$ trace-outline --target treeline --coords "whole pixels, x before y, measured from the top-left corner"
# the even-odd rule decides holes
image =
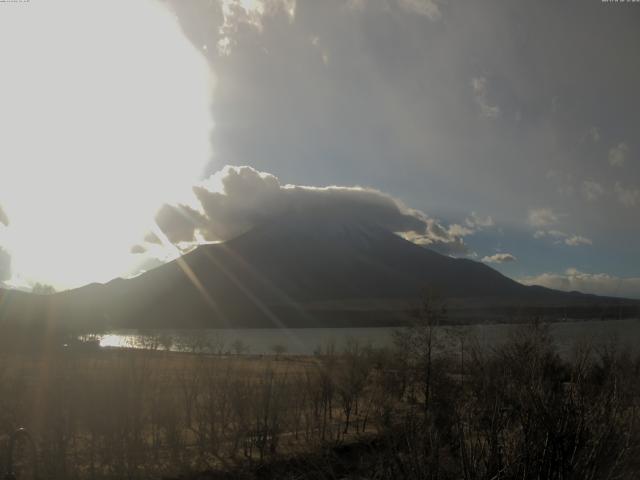
[[[311,358],[258,358],[134,351],[13,353],[0,358],[0,431],[7,434],[24,425],[31,434],[37,449],[18,449],[17,478],[78,479],[217,478],[297,478],[454,479],[477,480],[506,479],[576,479],[637,478],[640,467],[638,463],[640,387],[640,360],[610,344],[578,346],[570,360],[560,359],[545,325],[534,323],[522,327],[509,341],[493,349],[479,348],[473,338],[460,332],[445,335],[437,327],[445,316],[439,301],[427,300],[414,327],[398,331],[394,349],[376,350],[351,341],[342,353],[327,347]]]

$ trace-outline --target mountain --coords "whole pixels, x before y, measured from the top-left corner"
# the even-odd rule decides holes
[[[145,328],[218,327],[247,327],[383,325],[406,323],[426,287],[446,297],[452,321],[511,321],[534,315],[562,317],[609,316],[637,313],[640,302],[521,285],[484,264],[466,259],[453,259],[407,241],[375,225],[354,222],[335,214],[318,216],[290,216],[263,225],[225,243],[203,245],[178,259],[131,279],[117,279],[103,285],[95,284],[46,297],[5,291],[0,302],[0,318],[23,317],[28,321],[43,319],[53,322]]]

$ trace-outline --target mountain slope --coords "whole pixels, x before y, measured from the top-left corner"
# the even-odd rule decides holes
[[[223,244],[204,245],[176,260],[129,280],[118,279],[103,285],[92,285],[52,296],[38,311],[57,321],[88,322],[123,327],[225,327],[252,326],[256,327],[394,324],[407,321],[408,308],[419,298],[424,288],[436,290],[447,298],[456,317],[480,319],[486,313],[500,311],[512,316],[514,309],[531,308],[580,309],[591,309],[620,304],[621,300],[524,286],[483,264],[465,259],[452,259],[416,245],[374,225],[355,224],[334,214],[330,217],[289,217],[262,226]]]

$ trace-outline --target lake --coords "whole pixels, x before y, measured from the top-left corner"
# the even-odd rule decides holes
[[[192,330],[125,330],[113,331],[101,336],[100,343],[101,347],[168,349],[175,351],[192,351],[212,353],[234,353],[238,351],[249,354],[264,355],[274,354],[277,349],[289,355],[312,355],[320,348],[325,349],[332,344],[338,352],[343,350],[349,341],[356,341],[360,344],[381,348],[391,346],[393,342],[392,334],[396,328],[382,327],[378,328],[310,328],[288,329],[214,329]],[[591,342],[596,346],[614,341],[635,351],[640,351],[640,319],[605,320],[596,320],[563,322],[551,324],[551,332],[560,353],[566,355],[570,353],[574,345],[579,342]],[[439,328],[450,332],[467,333],[482,346],[495,346],[506,340],[522,326],[509,324],[481,324],[476,325]]]

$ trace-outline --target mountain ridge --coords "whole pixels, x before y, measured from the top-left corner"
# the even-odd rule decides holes
[[[105,284],[94,284],[42,298],[26,294],[11,307],[7,292],[3,292],[0,318],[27,316],[26,321],[38,321],[39,316],[53,322],[127,328],[153,328],[331,326],[397,325],[411,321],[410,312],[426,288],[440,292],[447,300],[453,321],[461,322],[517,320],[519,316],[613,316],[623,308],[632,312],[640,306],[640,301],[553,290],[542,287],[522,285],[479,261],[448,257],[410,242],[376,225],[349,221],[339,215],[307,217],[292,215],[265,223],[227,242],[202,245],[181,257],[131,279],[115,279]]]

